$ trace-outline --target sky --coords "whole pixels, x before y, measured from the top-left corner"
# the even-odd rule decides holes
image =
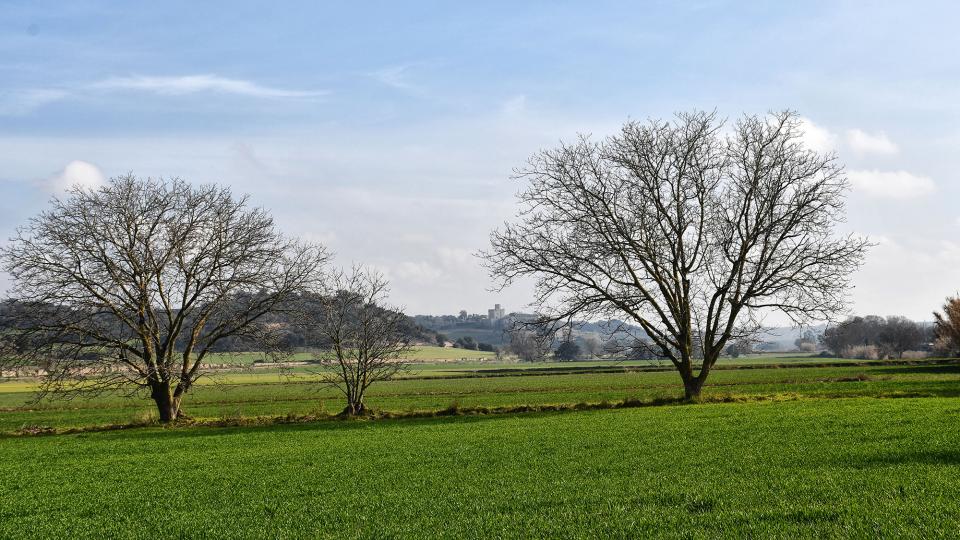
[[[522,310],[532,298],[528,282],[497,292],[474,253],[486,247],[490,231],[515,214],[518,183],[510,176],[532,153],[585,133],[599,138],[613,133],[628,119],[667,118],[677,111],[711,110],[728,119],[790,108],[802,114],[808,146],[837,153],[851,180],[847,221],[839,230],[867,235],[875,244],[853,282],[851,312],[931,319],[931,312],[960,289],[960,36],[960,5],[952,2],[506,2],[125,2],[0,0],[0,235],[5,238],[71,184],[93,185],[125,172],[224,184],[271,211],[282,231],[328,245],[340,264],[363,263],[383,271],[391,282],[391,302],[412,314],[480,312],[500,302],[509,311]]]

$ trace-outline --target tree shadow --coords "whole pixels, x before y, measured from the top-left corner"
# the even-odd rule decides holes
[[[212,425],[157,427],[134,427],[127,429],[108,430],[85,433],[90,434],[124,436],[133,435],[138,439],[199,438],[229,436],[239,434],[317,432],[354,431],[368,429],[374,426],[380,427],[397,426],[426,426],[485,423],[495,421],[505,421],[519,416],[537,416],[562,414],[574,411],[530,411],[504,413],[417,417],[402,418],[354,419],[325,418],[321,419],[271,423],[260,425],[253,424],[220,426]],[[55,436],[75,436],[83,433],[73,433]]]

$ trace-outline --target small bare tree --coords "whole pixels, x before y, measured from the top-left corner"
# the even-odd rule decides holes
[[[15,282],[5,322],[10,329],[4,335],[18,354],[6,357],[20,363],[42,364],[46,371],[40,395],[71,396],[127,389],[146,391],[157,405],[160,421],[169,422],[180,416],[183,397],[203,373],[203,361],[222,339],[241,338],[256,346],[274,347],[277,327],[268,320],[270,314],[287,309],[303,290],[316,289],[328,255],[322,247],[304,245],[280,235],[266,211],[248,206],[248,197],[235,197],[228,189],[212,185],[194,186],[180,180],[139,179],[131,174],[116,178],[97,190],[75,187],[63,198],[53,198],[51,208],[31,220],[2,252],[4,266]]]
[[[843,307],[849,274],[859,266],[868,243],[857,237],[836,237],[833,226],[843,220],[843,195],[848,183],[833,155],[821,155],[803,148],[798,117],[790,111],[766,117],[744,117],[726,137],[720,134],[722,123],[709,113],[680,114],[675,121],[627,122],[619,134],[598,143],[587,138],[536,154],[516,176],[528,185],[518,196],[521,207],[517,221],[491,233],[491,249],[484,254],[491,273],[505,286],[522,276],[536,278],[536,305],[548,320],[624,317],[638,325],[680,373],[688,399],[695,399],[727,343],[755,333],[764,312],[777,309],[797,322],[826,318]]]
[[[528,322],[514,322],[508,330],[510,351],[523,361],[529,362],[542,361],[550,350],[554,340],[555,328],[548,324],[540,324],[538,320]]]
[[[591,357],[597,357],[602,351],[602,341],[597,335],[589,334],[583,337],[583,349],[585,353]]]
[[[349,271],[335,271],[328,279],[326,292],[321,295],[310,295],[305,297],[304,317],[301,322],[305,333],[313,336],[314,340],[325,344],[328,354],[322,358],[323,368],[319,375],[324,384],[337,388],[346,398],[347,404],[342,414],[350,416],[363,414],[367,409],[364,400],[367,389],[374,383],[392,379],[408,366],[403,356],[411,349],[409,339],[404,329],[408,322],[406,314],[383,305],[388,293],[388,283],[379,273],[355,267]]]
[[[943,313],[934,312],[934,344],[937,351],[949,356],[960,356],[960,297],[949,297],[945,302],[943,308]]]

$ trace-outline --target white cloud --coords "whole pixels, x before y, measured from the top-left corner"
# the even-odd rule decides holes
[[[896,144],[891,141],[885,133],[870,134],[859,129],[851,129],[846,132],[846,141],[848,146],[857,153],[864,154],[870,154],[891,155],[896,154],[900,151]]]
[[[106,180],[105,176],[98,167],[90,163],[78,160],[75,160],[68,163],[61,172],[47,179],[44,184],[45,188],[54,193],[61,193],[74,186],[78,186],[86,188],[95,188],[104,184]]]
[[[929,194],[935,191],[936,187],[932,179],[924,176],[920,176],[904,171],[853,170],[848,172],[848,177],[855,190],[860,191],[868,195],[882,198],[899,199],[905,199],[921,197]]]
[[[326,91],[306,91],[282,89],[264,86],[250,81],[226,78],[210,74],[174,76],[136,76],[111,78],[88,85],[91,90],[139,90],[164,95],[183,95],[204,92],[216,92],[264,98],[299,98],[324,96]]]
[[[458,248],[440,247],[437,252],[439,259],[444,267],[456,272],[462,272],[471,270],[475,268],[480,264],[474,252],[468,249]]]
[[[854,277],[855,288],[851,291],[854,301],[853,312],[860,314],[903,315],[919,320],[930,320],[930,313],[942,304],[943,298],[956,290],[955,268],[960,260],[960,246],[953,242],[909,234],[881,242],[869,250],[864,264]],[[872,241],[877,241],[877,236],[869,235]]]
[[[817,125],[807,118],[800,118],[800,126],[802,133],[802,138],[803,142],[808,149],[821,153],[833,151],[837,145],[837,136],[827,129]]]
[[[420,285],[436,284],[436,281],[444,277],[444,271],[432,263],[423,261],[418,262],[406,261],[402,261],[393,268],[393,273],[397,279]]]
[[[62,100],[68,97],[69,93],[63,90],[57,89],[27,89],[25,90],[19,90],[0,92],[0,116],[19,116],[27,114],[38,108],[50,103]]]

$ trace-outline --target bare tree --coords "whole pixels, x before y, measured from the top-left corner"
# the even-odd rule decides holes
[[[721,122],[709,113],[678,114],[676,121],[627,122],[619,134],[598,143],[586,138],[535,154],[516,176],[528,185],[518,196],[521,207],[517,221],[491,233],[492,248],[484,254],[491,273],[505,286],[521,276],[536,278],[536,306],[555,321],[571,318],[625,316],[637,323],[680,373],[688,399],[696,398],[726,343],[755,333],[763,314],[776,309],[797,322],[826,318],[843,307],[849,274],[860,264],[868,242],[860,238],[835,236],[834,225],[843,219],[843,196],[848,183],[833,155],[821,155],[803,148],[798,117],[790,111],[764,117],[743,117],[726,137],[720,135]]]
[[[924,342],[926,335],[923,328],[917,323],[903,316],[888,316],[885,321],[878,337],[878,345],[883,354],[889,356],[903,357],[904,352],[919,349]]]
[[[324,368],[320,373],[323,383],[339,389],[347,400],[343,415],[359,415],[366,411],[364,400],[367,389],[376,382],[390,380],[408,366],[402,357],[411,349],[408,334],[404,331],[408,317],[398,310],[383,305],[388,292],[387,283],[381,275],[375,272],[354,267],[351,271],[335,271],[329,278],[325,294],[305,296],[306,309],[302,324],[306,332],[314,334],[318,340],[326,343],[329,355],[322,358]]]
[[[241,338],[256,346],[272,347],[277,327],[269,321],[270,314],[286,309],[301,290],[316,288],[328,255],[322,247],[301,244],[278,233],[270,216],[262,209],[249,207],[247,197],[234,197],[229,189],[211,185],[193,186],[181,180],[141,179],[130,174],[112,179],[98,190],[76,186],[63,198],[53,198],[49,209],[29,221],[2,252],[5,268],[13,277],[13,307],[5,322],[13,329],[5,334],[19,352],[13,358],[20,363],[42,363],[47,371],[40,394],[66,397],[125,389],[147,392],[156,404],[161,422],[169,422],[180,416],[183,397],[203,373],[203,361],[222,339]]]
[[[880,358],[897,356],[902,358],[904,352],[920,348],[927,339],[927,332],[921,325],[902,316],[890,316],[885,318],[880,316],[870,315],[851,317],[835,326],[827,327],[820,339],[821,343],[839,357],[845,356],[856,350],[860,354],[871,351]]]
[[[597,357],[602,351],[602,347],[603,345],[600,337],[594,334],[588,334],[583,337],[583,349],[585,353],[591,357]]]
[[[934,324],[935,348],[940,352],[950,357],[960,356],[960,297],[950,297],[945,301],[942,314],[938,312],[934,312]]]
[[[856,316],[850,317],[836,325],[826,328],[820,340],[824,346],[839,357],[843,357],[849,351],[859,347],[873,347],[877,345],[886,322],[883,317],[872,315],[866,316]]]
[[[515,322],[507,331],[509,336],[509,349],[523,361],[532,362],[543,360],[551,348],[553,341],[553,329],[547,325]]]

